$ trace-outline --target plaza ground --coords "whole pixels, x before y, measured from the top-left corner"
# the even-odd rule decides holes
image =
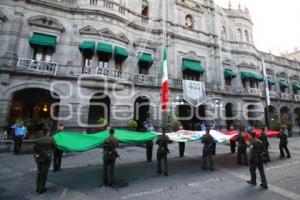
[[[269,184],[269,190],[264,190],[257,186],[250,186],[246,182],[249,178],[249,169],[245,166],[236,165],[236,155],[229,153],[230,149],[228,145],[217,145],[217,154],[214,158],[216,170],[214,172],[201,170],[201,160],[202,144],[195,142],[186,144],[186,154],[184,158],[178,157],[178,144],[174,143],[170,145],[169,176],[167,177],[156,174],[155,147],[153,153],[153,161],[150,163],[146,162],[145,148],[139,146],[122,146],[118,151],[122,158],[117,160],[115,172],[115,177],[116,181],[115,188],[108,188],[102,187],[102,149],[95,149],[84,153],[76,154],[64,154],[62,168],[61,172],[54,173],[51,166],[47,184],[48,192],[38,196],[35,191],[35,178],[36,168],[35,163],[31,154],[14,155],[11,153],[0,153],[0,199],[6,200],[15,199],[65,199],[69,200],[96,199],[143,199],[147,200],[180,199],[218,199],[222,200],[227,199],[233,200],[238,199],[270,199],[274,200],[291,199],[300,200],[300,137],[289,138],[289,147],[292,154],[292,159],[279,159],[278,138],[270,139],[271,145],[270,151],[272,162],[266,165],[266,173]]]

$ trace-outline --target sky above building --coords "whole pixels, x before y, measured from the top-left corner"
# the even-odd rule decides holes
[[[273,53],[278,55],[282,52],[288,51],[289,52],[294,51],[295,47],[300,48],[300,27],[299,23],[300,17],[300,0],[287,0],[283,1],[277,0],[230,0],[233,9],[237,9],[240,2],[242,9],[246,6],[249,10],[254,24],[253,31],[254,42],[257,48],[260,50],[267,52],[271,51]],[[226,8],[228,8],[229,0],[214,0],[216,4]]]

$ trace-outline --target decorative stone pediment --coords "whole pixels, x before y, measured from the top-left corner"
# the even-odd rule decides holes
[[[116,36],[110,29],[106,28],[99,30],[99,34],[100,34],[104,37],[116,38]]]
[[[205,11],[205,10],[201,5],[201,4],[195,1],[191,0],[186,0],[184,1],[180,0],[176,0],[176,4],[179,5],[183,6],[182,7],[190,9],[194,11],[199,12],[203,14]]]
[[[121,33],[116,36],[116,37],[120,39],[122,41],[128,44],[129,43],[129,39],[128,38],[125,34]]]
[[[297,75],[292,75],[291,74],[290,79],[299,81],[299,76]]]
[[[93,27],[89,25],[87,26],[86,26],[80,29],[79,32],[80,34],[84,34],[97,35],[99,34],[97,30]]]
[[[225,65],[230,66],[234,66],[234,62],[233,61],[229,59],[226,59],[222,61],[222,64]]]
[[[287,74],[284,72],[281,72],[277,73],[277,75],[278,77],[287,78]]]
[[[273,74],[273,70],[269,68],[267,68],[266,71],[267,74]]]
[[[43,28],[53,29],[57,30],[61,32],[64,32],[65,30],[64,26],[56,19],[48,16],[44,16],[40,15],[39,16],[35,16],[31,17],[27,20],[29,25],[32,26],[45,27]]]
[[[134,46],[138,46],[148,48],[153,49],[155,50],[157,45],[154,42],[147,39],[146,39],[140,38],[142,39],[138,39],[134,42]]]
[[[5,14],[1,11],[0,12],[0,20],[3,21],[7,21],[8,19]]]

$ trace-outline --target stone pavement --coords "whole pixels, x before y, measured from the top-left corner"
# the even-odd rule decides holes
[[[145,149],[140,146],[127,146],[121,147],[118,151],[122,158],[117,160],[115,175],[116,184],[114,189],[102,187],[102,153],[101,149],[95,149],[84,153],[76,154],[65,154],[63,160],[62,171],[55,173],[50,169],[47,185],[48,190],[46,194],[38,195],[35,192],[35,178],[36,168],[35,163],[31,154],[14,155],[11,153],[0,153],[0,199],[6,200],[15,199],[65,199],[69,200],[96,199],[143,199],[147,200],[188,199],[228,199],[232,200],[237,199],[270,199],[274,200],[291,199],[300,200],[300,137],[289,138],[289,147],[292,153],[292,159],[279,159],[278,139],[271,139],[271,147],[270,151],[272,162],[266,166],[266,173],[269,184],[269,190],[264,190],[259,187],[251,186],[246,183],[249,178],[249,172],[248,167],[236,165],[236,155],[229,153],[229,146],[225,145],[217,145],[217,156],[214,157],[216,167],[216,171],[212,172],[208,171],[202,171],[200,166],[201,160],[202,145],[198,142],[190,143],[186,143],[186,154],[184,158],[178,158],[178,144],[175,143],[170,146],[171,152],[169,162],[169,176],[166,177],[156,174],[155,149],[153,162],[147,164],[146,160]]]

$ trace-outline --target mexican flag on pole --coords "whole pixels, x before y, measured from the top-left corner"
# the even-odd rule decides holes
[[[168,76],[167,59],[167,51],[165,47],[164,50],[163,57],[162,74],[162,78],[161,95],[161,109],[164,111],[168,110],[167,109],[167,104],[169,100],[169,96],[168,81]]]

